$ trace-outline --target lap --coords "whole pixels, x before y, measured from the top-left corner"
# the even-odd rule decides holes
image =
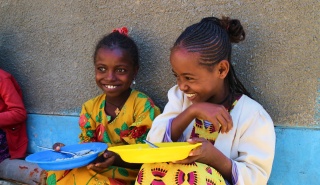
[[[95,171],[91,170],[89,170],[85,167],[78,168],[70,170],[58,171],[48,171],[48,175],[47,182],[48,185],[54,184],[61,185],[67,185],[74,184],[81,185],[102,184],[121,185],[132,184],[134,181],[137,175],[138,170],[129,169],[125,168],[113,167],[108,168],[104,171],[100,173],[96,173]]]
[[[162,184],[168,184],[172,185],[177,184],[192,184],[196,185],[209,184],[220,184],[224,185],[225,181],[219,172],[218,172],[213,168],[207,165],[200,163],[185,164],[165,163],[151,163],[142,165],[137,177],[136,181],[136,185],[141,184],[152,184],[155,182]]]

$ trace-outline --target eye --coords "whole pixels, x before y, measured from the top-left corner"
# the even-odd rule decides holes
[[[185,79],[189,81],[194,80],[193,78],[189,77],[185,77]]]
[[[175,77],[178,77],[177,74],[173,73],[174,78]]]
[[[106,68],[104,67],[98,67],[97,69],[102,72],[105,72],[106,70]]]
[[[115,71],[122,73],[126,72],[126,70],[122,68],[119,68]]]

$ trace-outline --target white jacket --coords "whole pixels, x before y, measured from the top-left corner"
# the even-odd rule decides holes
[[[269,115],[260,104],[245,95],[243,95],[232,110],[230,114],[231,114],[233,122],[233,128],[226,134],[219,134],[215,142],[214,146],[221,151],[224,155],[228,157],[236,163],[238,171],[238,179],[237,184],[242,185],[260,185],[267,184],[271,171],[274,157],[275,147],[275,135],[273,122]],[[162,114],[156,117],[148,134],[147,139],[152,142],[162,142],[169,119],[174,118],[180,113],[192,104],[183,92],[179,90],[177,85],[168,90],[168,98],[169,100]],[[194,119],[183,133],[186,140],[190,137],[195,120]]]

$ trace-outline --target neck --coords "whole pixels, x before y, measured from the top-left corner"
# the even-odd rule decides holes
[[[227,93],[227,94],[224,99],[220,102],[217,104],[224,105],[227,101],[228,103],[228,101],[230,97],[230,93]]]
[[[224,85],[223,88],[221,88],[220,92],[222,93],[218,94],[217,94],[209,98],[207,101],[208,102],[215,103],[213,104],[225,105],[231,97],[231,93],[228,87],[229,86]]]
[[[119,95],[120,96],[114,97],[110,97],[106,96],[106,102],[119,108],[122,107],[122,106],[126,101],[130,95],[131,93],[131,89],[128,89],[128,90]]]

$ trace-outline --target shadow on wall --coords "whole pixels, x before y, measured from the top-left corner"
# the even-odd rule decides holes
[[[19,49],[21,41],[19,41],[17,36],[10,31],[5,31],[7,32],[1,32],[0,35],[0,68],[8,72],[12,75],[13,75],[19,84],[23,92],[24,100],[26,100],[27,94],[27,89],[29,82],[30,82],[28,77],[30,72],[28,67],[26,63],[22,60],[20,59],[25,58],[25,54],[22,49]]]
[[[10,31],[0,32],[0,68],[6,71],[12,75],[17,81],[21,89],[22,89],[24,100],[26,99],[26,89],[28,82],[28,78],[26,78],[26,70],[28,69],[24,63],[19,59],[22,53],[21,52],[18,48],[20,43],[21,43],[18,39],[18,38],[11,29]],[[26,103],[26,101],[23,102]]]

